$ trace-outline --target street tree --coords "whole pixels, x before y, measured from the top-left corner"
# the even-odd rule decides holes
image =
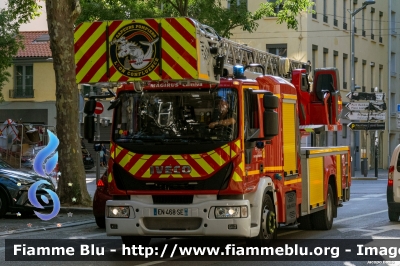
[[[297,15],[303,11],[309,11],[313,4],[311,0],[278,0],[262,3],[257,10],[253,12],[249,12],[247,8],[247,1],[227,0],[122,0],[81,0],[82,12],[77,22],[104,20],[118,20],[139,18],[160,17],[167,17],[186,16],[191,17],[215,29],[222,37],[230,37],[232,34],[232,30],[238,27],[245,31],[254,32],[258,26],[257,20],[267,17],[277,16],[277,23],[286,23],[288,28],[297,29],[298,22]],[[226,1],[229,1],[229,9],[226,5]]]
[[[66,205],[77,204],[89,206],[91,201],[86,185],[85,173],[82,161],[81,143],[78,133],[78,99],[77,86],[75,78],[74,45],[74,29],[75,21],[81,11],[79,0],[46,0],[46,6],[48,27],[50,38],[50,46],[52,53],[56,84],[56,116],[57,124],[56,131],[60,142],[58,150],[59,162],[59,169],[61,176],[59,179],[57,193],[62,204]]]
[[[40,11],[40,7],[35,0],[9,0],[5,8],[0,9],[0,102],[4,101],[2,90],[4,86],[9,80],[11,76],[9,69],[12,65],[13,59],[17,54],[19,50],[23,48],[23,39],[19,32],[20,25],[25,23],[38,16]]]

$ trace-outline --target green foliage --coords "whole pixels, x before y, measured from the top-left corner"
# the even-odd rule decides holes
[[[0,9],[0,102],[4,101],[2,90],[6,82],[9,82],[10,74],[7,70],[12,64],[13,58],[17,54],[19,49],[23,48],[23,41],[22,37],[19,33],[19,29],[21,24],[28,22],[39,14],[39,6],[37,5],[35,0],[9,0],[7,8],[3,9]]]
[[[222,37],[228,37],[232,35],[231,31],[238,27],[245,31],[252,32],[256,30],[258,26],[257,20],[267,17],[277,16],[277,23],[287,23],[288,28],[297,29],[297,21],[296,17],[299,12],[305,11],[309,11],[313,3],[309,0],[277,0],[264,3],[260,5],[259,9],[253,12],[249,12],[246,4],[252,0],[241,0],[239,6],[237,0],[80,0],[82,8],[82,12],[76,23],[87,21],[106,20],[141,19],[140,18],[168,17],[185,16],[191,17],[215,29]],[[281,5],[283,8],[276,15],[275,11],[275,7]],[[230,8],[226,8],[226,1],[230,1]]]

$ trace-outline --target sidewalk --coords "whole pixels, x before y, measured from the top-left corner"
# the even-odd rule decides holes
[[[385,181],[388,177],[388,169],[378,169],[378,175],[376,178],[375,173],[375,169],[373,168],[371,169],[369,169],[366,178],[361,172],[361,170],[356,170],[355,173],[354,177],[352,177],[352,180],[370,180],[385,179]]]

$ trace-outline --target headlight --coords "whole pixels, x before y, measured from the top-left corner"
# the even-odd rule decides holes
[[[215,217],[218,218],[247,218],[248,214],[247,206],[239,206],[231,207],[233,206],[229,207],[215,207]]]
[[[113,218],[129,218],[130,214],[130,210],[129,207],[113,206],[109,206],[108,209],[108,217]]]

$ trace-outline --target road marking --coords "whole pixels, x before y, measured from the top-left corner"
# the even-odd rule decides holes
[[[384,194],[374,194],[376,195],[373,194],[361,196],[365,198],[365,197],[369,198],[372,197],[377,197],[386,196],[385,192]]]
[[[387,210],[382,210],[384,211],[381,211],[365,214],[351,217],[337,220],[334,220],[335,223],[339,223],[350,220],[359,218],[363,217],[377,214],[385,212],[387,212]]]
[[[86,178],[86,183],[90,183],[96,180],[96,178]]]
[[[278,236],[282,236],[292,234],[299,232],[302,232],[304,230],[294,230],[296,231],[292,231],[278,234]]]
[[[146,263],[142,264],[138,264],[135,266],[146,266],[158,264],[166,262],[167,261],[153,261]]]
[[[64,239],[85,239],[91,237],[104,236],[107,234],[103,233],[96,233],[98,234],[94,234],[83,236],[75,236],[67,238]]]

